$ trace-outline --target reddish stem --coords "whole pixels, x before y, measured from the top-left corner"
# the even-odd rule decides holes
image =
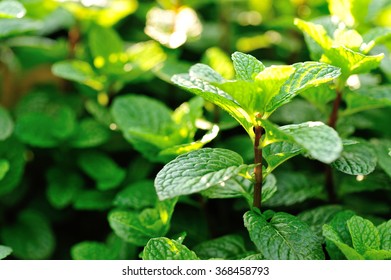
[[[262,190],[262,183],[263,179],[262,168],[262,150],[260,147],[260,140],[262,136],[262,130],[263,130],[261,126],[255,126],[254,129],[255,136],[254,145],[254,162],[256,165],[254,169],[255,181],[254,187],[253,206],[260,209],[261,208]]]
[[[338,118],[338,112],[342,98],[342,91],[338,89],[336,91],[337,95],[335,101],[334,99],[333,108],[329,118],[328,125],[333,128],[335,129]]]

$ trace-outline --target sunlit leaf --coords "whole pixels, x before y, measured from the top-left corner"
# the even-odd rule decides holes
[[[184,245],[175,240],[173,240],[163,237],[159,238],[154,238],[148,241],[142,253],[142,259],[145,260],[198,260],[198,256]]]

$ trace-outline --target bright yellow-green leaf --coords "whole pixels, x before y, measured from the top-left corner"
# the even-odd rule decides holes
[[[322,55],[321,61],[328,63],[341,68],[342,74],[342,79],[347,79],[351,75],[356,74],[360,74],[368,72],[378,67],[380,63],[384,56],[383,54],[375,55],[371,56],[367,56],[358,52],[353,51],[344,46],[340,46],[338,47],[333,47],[327,50],[323,57]]]
[[[365,22],[366,17],[371,0],[328,0],[329,4],[329,8],[331,15],[336,16],[341,20],[347,25],[351,27],[357,26],[359,24]]]
[[[111,26],[118,22],[119,20],[132,13],[137,9],[138,5],[138,0],[128,0],[94,1],[83,1],[79,0],[75,1],[71,0],[60,0],[63,6],[73,13],[78,19],[82,21],[91,20],[103,26]]]
[[[294,20],[294,24],[302,31],[306,33],[317,43],[324,49],[327,49],[331,47],[333,43],[332,39],[327,34],[326,30],[322,25],[316,24],[298,19],[297,18]]]

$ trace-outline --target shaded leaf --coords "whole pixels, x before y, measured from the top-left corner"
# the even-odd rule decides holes
[[[345,243],[344,242],[332,226],[325,224],[323,227],[323,234],[327,240],[328,242],[332,242],[336,248],[338,248],[343,254],[348,260],[362,260],[365,258],[364,257],[351,247]],[[329,253],[332,251],[328,251]]]
[[[79,83],[90,87],[96,90],[96,91],[100,91],[104,89],[104,81],[103,77],[97,75],[94,71],[91,65],[86,62],[78,60],[71,60],[67,61],[61,61],[56,63],[52,66],[52,70],[53,74],[59,77]]]
[[[381,168],[391,177],[391,141],[387,139],[375,139],[370,142],[372,143],[374,148],[375,148],[378,159],[378,163]]]
[[[89,241],[85,241],[72,246],[71,251],[71,256],[73,260],[111,260],[115,259],[114,253],[106,246],[108,245],[98,242]]]
[[[124,207],[128,207],[136,209],[142,209],[148,207],[154,206],[157,200],[157,196],[154,187],[153,181],[147,180],[137,182],[133,183],[127,186],[117,194],[113,202],[114,206]]]
[[[318,237],[318,238],[324,242],[324,238],[322,234],[322,228],[324,224],[329,223],[335,214],[342,210],[342,206],[336,205],[328,205],[326,206],[321,206],[314,209],[308,210],[305,211],[300,213],[297,217],[308,224],[312,230]]]
[[[349,145],[345,146],[339,158],[331,164],[335,168],[340,171],[350,175],[367,175],[372,172],[373,172],[376,166],[377,160],[376,154],[370,146],[364,143],[356,143],[358,144]]]
[[[193,249],[197,256],[202,259],[209,259],[213,258],[226,259],[232,259],[236,257],[245,253],[246,251],[243,238],[238,235],[226,235],[221,237],[205,241],[200,244],[196,245]]]
[[[79,191],[83,186],[84,182],[79,174],[73,171],[69,170],[65,170],[62,168],[51,168],[46,175],[46,178],[48,182],[46,193],[48,199],[51,205],[57,208],[63,208],[69,205],[75,198]]]
[[[346,101],[347,107],[342,113],[342,115],[346,115],[353,114],[363,111],[373,109],[391,106],[391,86],[378,86],[376,87],[366,88],[362,88],[358,90],[354,91],[349,91],[344,94],[344,100]]]
[[[19,141],[13,137],[10,137],[4,141],[0,141],[0,159],[1,165],[0,170],[1,175],[0,184],[0,196],[8,193],[12,191],[19,183],[23,176],[25,163],[25,156],[24,158],[25,149],[23,145]]]
[[[245,226],[249,232],[251,240],[254,242],[257,248],[266,259],[283,260],[305,259],[318,260],[324,259],[324,253],[316,235],[313,233],[308,225],[297,218],[289,214],[281,212],[274,214],[270,221],[269,221],[262,215],[252,212],[246,212],[244,218]]]
[[[323,193],[323,186],[319,183],[313,182],[316,180],[309,180],[307,175],[299,173],[287,172],[282,172],[277,174],[277,190],[273,197],[272,197],[264,204],[270,207],[281,206],[287,206],[302,202],[308,199],[321,197]]]
[[[0,124],[1,122],[0,131],[0,141],[2,141],[6,139],[11,135],[13,131],[14,125],[13,121],[9,113],[4,108],[0,106]]]
[[[34,260],[45,259],[49,259],[54,250],[55,242],[55,238],[49,223],[43,215],[33,210],[28,209],[21,212],[18,217],[16,223],[10,226],[2,228],[1,235],[3,241],[12,248],[14,256],[20,259],[30,259]]]
[[[328,253],[332,259],[336,260],[341,259],[345,259],[345,256],[343,252],[341,252],[339,246],[335,244],[332,240],[338,240],[339,243],[345,244],[353,250],[352,246],[353,246],[349,230],[346,223],[349,219],[356,214],[352,211],[348,210],[344,210],[336,214],[328,224],[327,223],[327,228],[329,228],[333,231],[326,230],[331,233],[336,232],[332,235],[337,235],[339,239],[329,239],[330,236],[326,236],[325,231],[325,226],[323,226],[323,234],[326,238],[331,240],[326,240],[326,248]],[[351,251],[348,248],[347,251]],[[341,247],[346,247],[345,245]]]
[[[95,147],[103,144],[108,141],[111,135],[110,131],[104,126],[98,122],[94,119],[90,118],[86,118],[81,120],[79,124],[76,126],[75,131],[69,140],[69,145],[73,147],[80,148],[84,148]]]
[[[112,205],[112,201],[114,197],[114,194],[110,192],[104,192],[96,190],[85,190],[78,192],[78,193],[76,197],[75,197],[73,205],[74,209],[79,210],[97,210],[95,211],[105,210],[109,209]]]
[[[362,218],[358,216],[354,216],[347,221],[347,225],[352,239],[353,246],[358,253],[362,255],[369,249],[373,249],[377,250],[380,249],[380,238],[379,233],[377,229],[373,224],[373,223],[368,220]]]
[[[123,240],[139,246],[143,246],[152,238],[165,235],[169,229],[171,217],[177,200],[167,200],[163,202],[158,202],[156,208],[146,208],[140,212],[121,210],[114,210],[109,213],[108,218],[110,226],[116,234]]]
[[[107,155],[97,151],[91,151],[89,152],[84,152],[79,156],[78,163],[82,170],[88,174],[92,178],[96,181],[97,185],[96,185],[99,190],[109,190],[118,187],[120,183],[124,180],[125,176],[125,171],[121,168],[109,157]]]
[[[385,250],[391,251],[391,220],[388,221],[383,223],[377,227],[379,233],[380,239],[380,249]]]

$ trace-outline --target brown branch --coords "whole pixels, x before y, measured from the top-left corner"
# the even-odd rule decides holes
[[[260,147],[260,140],[262,136],[262,130],[263,130],[261,126],[258,125],[254,127],[255,138],[254,143],[254,162],[256,165],[254,169],[255,180],[254,187],[253,206],[260,209],[261,208],[262,190],[262,183],[263,179],[262,168],[262,150]]]

